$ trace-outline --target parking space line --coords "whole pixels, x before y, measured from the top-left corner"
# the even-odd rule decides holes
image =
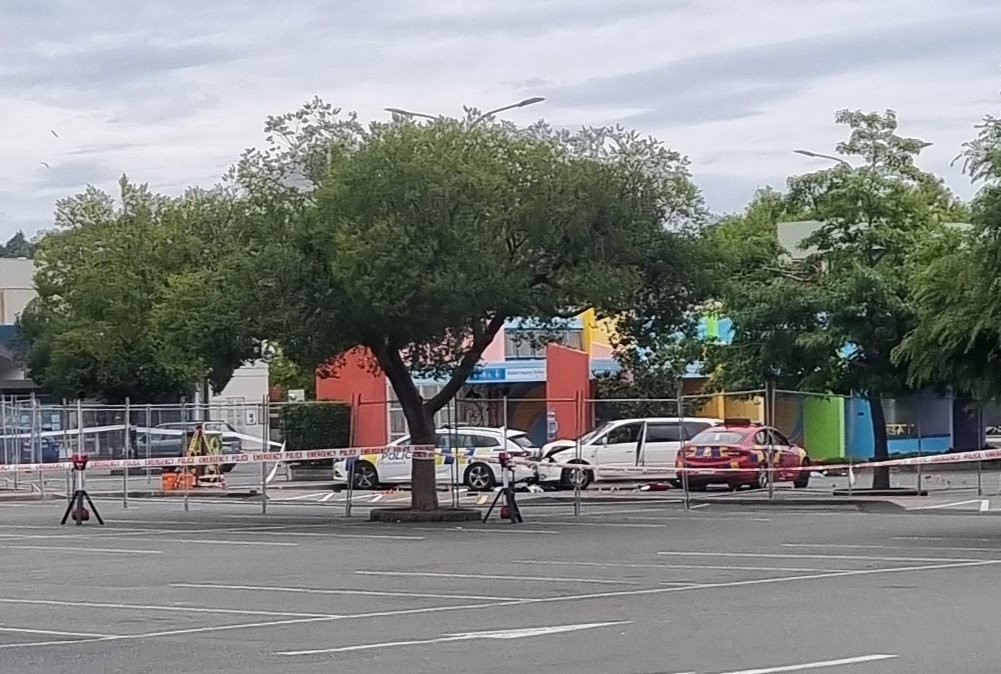
[[[896,536],[891,538],[894,540],[904,540],[927,541],[965,541],[988,542],[997,542],[1001,543],[1001,538],[967,537],[958,536],[952,537],[917,536]]]
[[[407,527],[410,529],[425,531],[436,531],[462,533],[469,532],[480,532],[512,534],[559,535],[560,532],[551,530],[528,529],[505,527],[488,528],[486,527],[464,527],[446,526],[444,527]]]
[[[0,604],[38,605],[43,606],[99,608],[145,611],[154,611],[184,613],[197,613],[268,616],[281,617],[328,617],[333,614],[321,613],[284,612],[263,610],[251,610],[173,605],[174,606],[131,604],[79,601],[31,599],[5,598],[0,598]]]
[[[16,633],[35,634],[53,636],[91,638],[98,638],[100,639],[107,638],[111,635],[60,631],[37,629],[0,626],[0,632]]]
[[[898,658],[898,655],[884,654],[873,654],[869,655],[832,660],[818,661],[794,665],[749,669],[725,672],[720,674],[777,674],[781,673],[833,667],[837,667]]]
[[[317,498],[324,496],[329,493],[325,491],[326,492],[311,493],[297,496],[287,497],[277,497],[273,500],[294,501],[301,500],[305,500]]]
[[[164,551],[156,550],[114,549],[110,548],[97,548],[54,546],[28,545],[4,545],[0,550],[39,550],[90,553],[109,554],[162,554]]]
[[[516,628],[504,630],[495,630],[443,635],[437,638],[389,642],[372,643],[338,647],[295,651],[278,652],[277,655],[288,656],[327,654],[368,650],[414,645],[423,645],[459,641],[464,641],[480,639],[514,639],[550,635],[617,625],[629,624],[633,621],[613,621],[609,622],[548,626],[529,628]]]
[[[758,558],[793,559],[834,559],[868,561],[903,562],[974,562],[985,560],[966,558],[920,557],[897,557],[850,555],[813,554],[789,554],[767,553],[733,552],[676,551],[660,551],[657,555],[675,556]]]
[[[798,572],[842,572],[850,569],[827,569],[807,567],[773,567],[751,566],[717,565],[673,564],[634,563],[614,562],[582,562],[535,560],[513,560],[513,563],[568,566],[603,567],[648,568],[675,569],[696,569],[719,570]]]
[[[430,593],[400,592],[368,590],[291,587],[285,587],[250,585],[230,585],[207,583],[173,583],[171,587],[210,589],[239,590],[312,594],[369,596],[384,597],[430,598],[472,600],[477,599],[494,599],[507,601],[527,599],[516,597],[491,597],[483,594],[473,595]]]
[[[589,522],[567,521],[548,521],[544,524],[548,526],[554,525],[569,526],[615,527],[616,528],[663,528],[664,525],[658,524],[630,523],[608,522]]]
[[[539,582],[556,582],[598,584],[631,585],[636,585],[636,582],[619,580],[566,577],[543,577],[512,575],[466,574],[442,572],[378,571],[360,570],[354,573],[358,575],[404,577],[429,577],[434,578],[496,580],[501,580]]]
[[[822,544],[800,543],[783,543],[782,547],[805,548],[823,548],[846,549],[874,549],[897,550],[917,550],[921,551],[928,550],[962,551],[1001,552],[1001,547],[953,547],[923,548],[911,546],[858,545],[854,544]]]

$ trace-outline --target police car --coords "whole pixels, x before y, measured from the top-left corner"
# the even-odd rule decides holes
[[[488,427],[460,426],[453,428],[440,428],[436,430],[437,437],[435,463],[437,484],[459,484],[478,491],[489,491],[502,482],[502,474],[497,455],[503,451],[514,457],[537,458],[541,451],[534,446],[523,431]],[[379,454],[363,455],[358,458],[335,462],[333,469],[334,482],[347,483],[353,466],[353,487],[362,490],[373,489],[381,485],[410,483],[413,458],[409,435],[390,443],[386,452]],[[518,465],[515,469],[515,479],[521,481],[536,481],[536,471],[532,466]]]

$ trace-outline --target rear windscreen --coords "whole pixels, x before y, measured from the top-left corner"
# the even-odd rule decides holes
[[[693,437],[690,443],[696,445],[717,445],[738,444],[742,442],[745,436],[743,433],[733,431],[708,429],[699,433]]]

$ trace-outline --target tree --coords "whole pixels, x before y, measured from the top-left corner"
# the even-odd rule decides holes
[[[998,298],[1001,290],[1001,120],[988,116],[980,126],[977,138],[966,144],[962,155],[965,173],[982,185],[972,204],[969,215],[972,229],[953,229],[929,241],[916,252],[908,268],[913,290],[913,301],[918,321],[893,354],[897,362],[907,367],[911,384],[918,386],[947,382],[956,391],[982,401],[1001,399],[1001,302]]]
[[[144,185],[135,185],[122,177],[120,206],[108,195],[93,188],[57,203],[56,230],[43,237],[36,259],[35,283],[38,294],[20,318],[25,359],[32,377],[48,391],[66,397],[90,396],[116,403],[128,398],[138,402],[172,402],[191,393],[197,383],[209,375],[219,390],[238,365],[252,353],[248,343],[234,339],[222,306],[183,302],[204,292],[218,273],[226,246],[223,235],[234,202],[224,194],[192,191],[177,200],[154,194]]]
[[[401,117],[365,128],[318,99],[296,113],[270,119],[266,128],[272,148],[248,153],[232,173],[261,215],[260,242],[247,247],[260,260],[255,285],[261,290],[267,331],[297,363],[316,363],[331,372],[334,357],[354,348],[366,349],[374,367],[384,372],[401,404],[414,444],[435,444],[434,414],[460,390],[479,365],[483,352],[507,320],[518,316],[550,327],[591,307],[629,322],[653,305],[668,313],[687,303],[690,265],[679,253],[692,237],[684,225],[701,216],[702,205],[683,158],[657,142],[620,129],[586,129],[574,134],[539,124],[523,131],[508,124],[479,123],[474,109],[466,120],[442,118],[421,125]],[[412,508],[422,510],[437,508],[432,462],[414,461]],[[444,383],[434,396],[422,398],[414,376],[437,378]],[[682,311],[643,319],[666,324],[682,317]],[[662,285],[654,294],[645,283],[655,276]]]
[[[913,162],[926,143],[897,135],[897,120],[892,110],[883,114],[841,111],[835,120],[851,129],[848,139],[837,146],[837,154],[859,162],[855,167],[846,160],[832,168],[790,179],[785,209],[821,223],[802,245],[813,251],[800,265],[788,260],[762,280],[729,285],[725,311],[734,321],[735,337],[731,345],[714,349],[717,379],[734,388],[760,388],[767,382],[786,387],[827,392],[860,394],[870,402],[876,461],[889,458],[882,396],[909,392],[906,372],[890,355],[917,323],[904,268],[911,254],[929,237],[939,235],[957,211],[957,204],[938,178],[920,171]],[[881,468],[874,473],[875,488],[889,487],[889,471]]]
[[[24,232],[19,230],[2,246],[0,246],[0,257],[5,258],[32,258],[38,247],[38,242],[36,238],[30,241],[25,237]]]

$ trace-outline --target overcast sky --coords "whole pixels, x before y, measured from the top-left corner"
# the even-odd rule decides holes
[[[546,96],[546,102],[508,114],[511,120],[525,124],[541,116],[568,127],[620,123],[660,137],[688,156],[709,206],[716,212],[739,210],[759,185],[783,186],[786,175],[822,168],[826,162],[791,154],[798,147],[829,153],[843,134],[831,121],[838,108],[897,109],[903,132],[935,143],[923,155],[922,167],[938,172],[964,197],[973,193],[968,181],[950,163],[983,115],[1001,108],[1001,6],[997,0],[435,0],[173,0],[165,2],[83,0],[0,0],[0,236],[50,227],[55,200],[92,184],[111,190],[122,171],[162,192],[177,193],[190,184],[212,185],[244,148],[261,144],[265,116],[293,110],[316,94],[367,119],[388,117],[387,105],[431,113],[460,112],[462,103],[489,109],[530,96]]]

